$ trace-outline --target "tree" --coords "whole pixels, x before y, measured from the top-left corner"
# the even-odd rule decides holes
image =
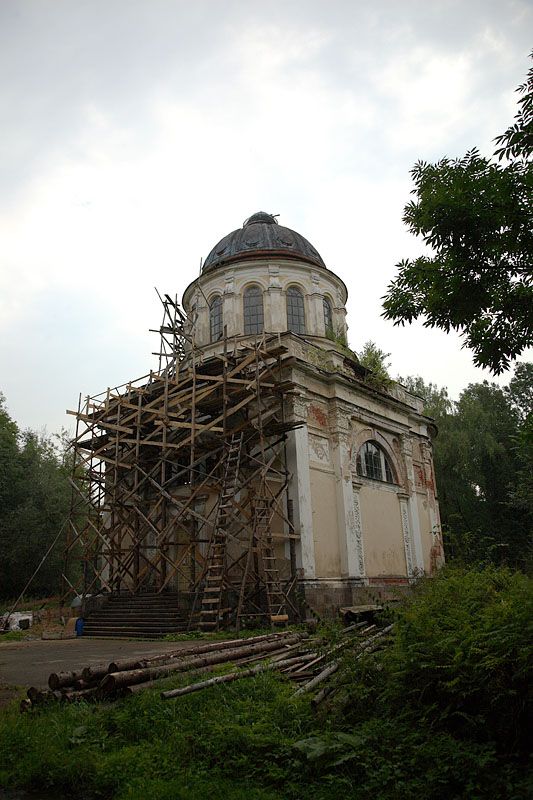
[[[533,389],[533,364],[518,364],[508,387],[503,389],[488,382],[468,385],[457,402],[451,401],[446,390],[424,382],[419,376],[398,379],[409,389],[425,399],[425,413],[435,418],[438,434],[434,442],[434,458],[438,495],[447,557],[470,563],[490,562],[525,567],[529,563],[533,520],[531,417],[523,417],[523,398],[527,398]]]
[[[508,386],[505,390],[513,407],[518,415],[523,424],[533,415],[533,363],[527,362],[521,362],[516,364],[513,376]]]
[[[383,299],[384,317],[402,325],[422,316],[425,326],[459,331],[474,355],[474,363],[499,375],[526,347],[533,345],[533,204],[531,200],[533,185],[533,67],[525,83],[517,89],[522,95],[515,124],[495,140],[502,146],[494,153],[500,159],[496,162],[480,156],[477,149],[470,150],[461,160],[444,158],[435,164],[419,161],[411,172],[415,186],[412,193],[417,197],[405,206],[403,220],[413,234],[420,235],[432,254],[400,261],[398,276],[391,282]]]
[[[365,377],[365,381],[379,389],[387,389],[394,383],[389,374],[390,363],[387,360],[391,354],[383,351],[373,342],[369,340],[365,344],[358,357],[359,363],[371,372]]]
[[[410,392],[421,397],[424,401],[424,413],[434,418],[437,422],[447,415],[453,413],[455,404],[450,398],[445,387],[439,388],[436,384],[430,383],[426,384],[421,376],[409,376],[406,378],[399,376],[397,380],[401,384]]]
[[[69,477],[71,465],[65,451],[65,438],[48,436],[30,431],[21,432],[6,410],[3,397],[0,395],[0,596],[13,597],[19,594],[60,530],[68,513],[70,498]],[[65,539],[61,537],[28,590],[37,596],[58,592],[62,561],[62,547]]]

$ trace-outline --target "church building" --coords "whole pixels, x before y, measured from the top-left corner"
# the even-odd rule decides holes
[[[286,399],[286,417],[299,425],[287,435],[287,461],[289,473],[288,497],[296,538],[295,556],[300,586],[309,605],[318,611],[355,605],[388,595],[390,587],[408,586],[418,576],[432,574],[444,561],[432,453],[432,437],[436,432],[431,419],[424,415],[422,401],[398,384],[384,390],[375,387],[347,345],[346,303],[348,291],[343,281],[327,267],[317,250],[300,234],[279,224],[275,216],[259,211],[215,245],[204,262],[201,274],[183,293],[183,306],[195,345],[207,358],[221,352],[224,341],[244,342],[275,333],[289,354],[290,381],[298,389]]]

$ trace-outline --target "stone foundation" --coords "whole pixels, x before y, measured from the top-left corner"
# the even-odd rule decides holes
[[[300,581],[300,587],[306,603],[318,617],[326,619],[339,619],[340,609],[352,606],[392,603],[396,602],[410,590],[410,582],[404,577],[388,576],[388,577],[372,579],[366,584],[357,580],[319,581]]]

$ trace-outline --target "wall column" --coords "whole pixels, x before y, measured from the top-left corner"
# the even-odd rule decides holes
[[[347,407],[342,407],[335,403],[331,417],[332,441],[332,454],[337,490],[337,507],[338,527],[340,539],[339,544],[341,563],[341,568],[343,576],[360,580],[365,578],[365,572],[359,492],[361,485],[352,475],[351,462],[351,409]]]
[[[284,332],[287,328],[286,311],[282,288],[279,275],[280,271],[279,266],[270,263],[268,268],[269,278],[269,286],[264,295],[265,301],[265,329],[271,332]]]
[[[358,577],[366,580],[362,531],[362,521],[360,507],[360,489],[362,484],[353,477],[352,480],[352,489],[353,515],[351,525],[351,533],[349,547],[352,549],[356,563],[354,574]]]
[[[320,289],[320,280],[318,272],[311,272],[312,286],[312,291],[308,296],[309,318],[307,322],[307,330],[311,335],[324,336],[325,332],[323,317],[323,295]]]
[[[235,293],[234,282],[234,269],[224,271],[223,308],[223,324],[226,328],[228,337],[244,333],[239,328],[239,324],[241,316],[238,306],[240,300],[239,296]]]
[[[424,568],[422,544],[414,475],[412,452],[412,443],[410,437],[406,435],[401,435],[401,450],[406,468],[408,485],[408,491],[406,495],[406,502],[408,510],[408,518],[410,526],[412,545],[412,558],[414,571],[419,574],[423,574]]]
[[[416,570],[414,556],[414,546],[411,525],[410,525],[408,504],[410,499],[408,494],[401,492],[397,494],[400,506],[400,513],[405,556],[406,562],[407,576],[410,580],[415,576]]]
[[[309,462],[309,446],[307,424],[307,404],[299,398],[294,398],[293,403],[292,416],[294,420],[302,420],[303,425],[290,433],[287,442],[287,465],[290,473],[289,490],[289,496],[293,503],[293,522],[295,530],[300,536],[296,549],[297,567],[303,569],[303,579],[313,579],[316,573],[313,528],[312,503]]]

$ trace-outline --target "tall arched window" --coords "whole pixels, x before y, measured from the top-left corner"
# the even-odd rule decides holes
[[[292,286],[287,289],[287,320],[288,330],[298,334],[305,334],[305,319],[304,300],[301,291],[296,287]]]
[[[250,286],[245,290],[243,302],[244,308],[244,334],[257,334],[263,332],[264,326],[263,296],[261,288],[257,286]]]
[[[372,479],[395,484],[394,473],[388,457],[382,448],[374,442],[368,440],[360,449],[357,456],[356,467],[358,475]]]
[[[323,310],[325,331],[326,335],[329,333],[333,333],[333,315],[332,306],[330,301],[327,297],[323,297]]]
[[[210,338],[212,342],[218,341],[222,337],[223,329],[223,314],[222,310],[223,302],[221,295],[216,295],[211,301],[209,306],[210,312]]]

